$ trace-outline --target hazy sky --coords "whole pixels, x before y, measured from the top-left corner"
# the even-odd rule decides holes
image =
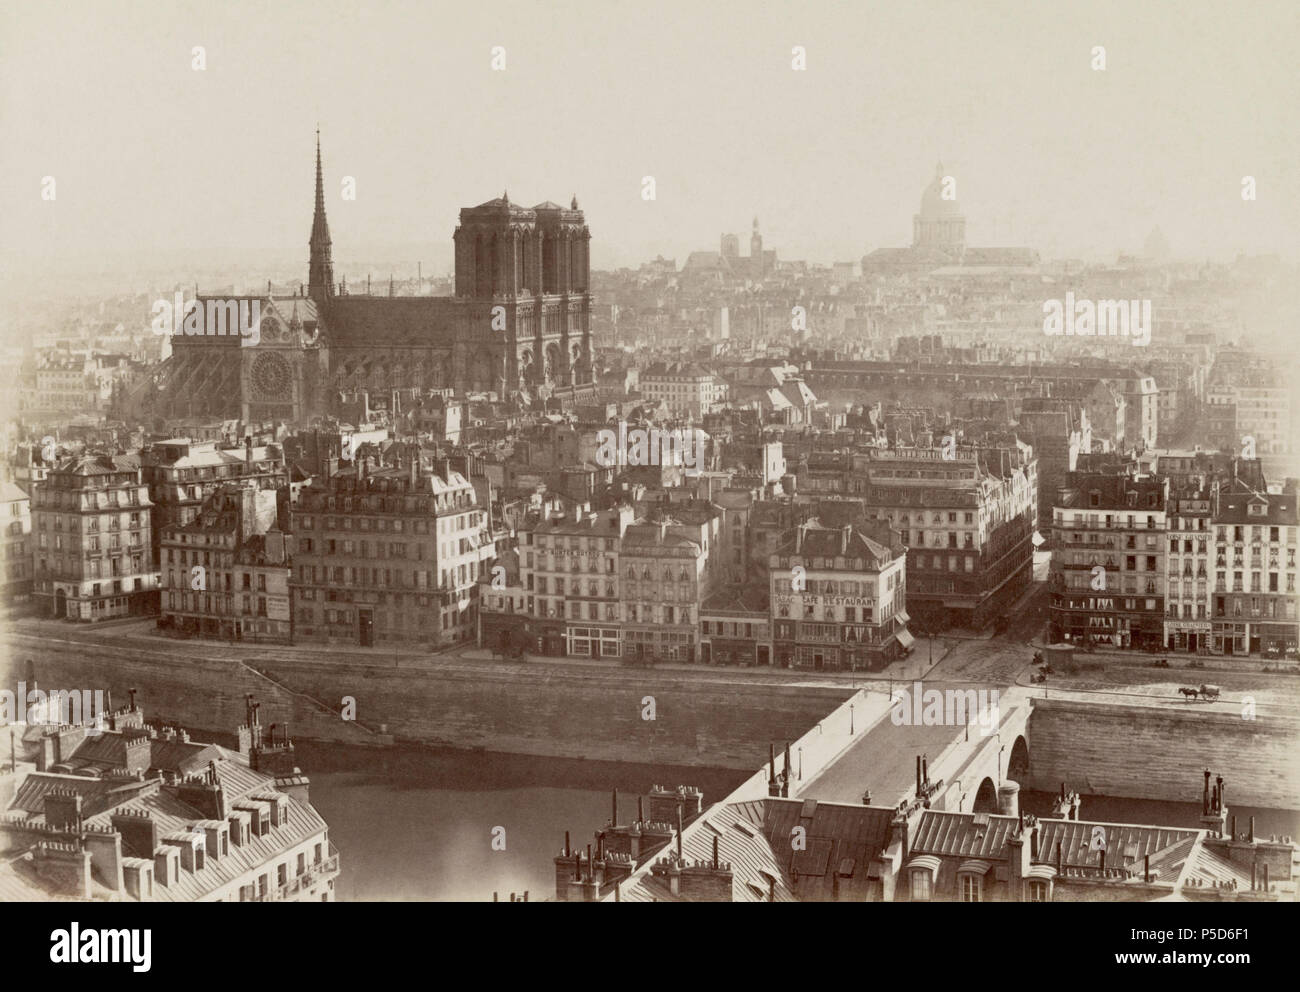
[[[305,280],[312,201],[314,127],[320,121],[336,269],[363,262],[446,270],[458,209],[502,194],[528,205],[577,195],[593,233],[593,265],[602,268],[717,247],[719,232],[736,232],[745,248],[753,215],[782,258],[854,260],[870,248],[908,243],[919,197],[940,158],[954,177],[972,244],[1031,244],[1053,254],[1100,255],[1135,249],[1158,223],[1178,255],[1230,257],[1239,251],[1295,254],[1300,208],[1296,190],[1300,140],[1300,3],[1098,2],[656,2],[276,3],[77,2],[8,4],[0,21],[0,265],[14,280],[104,266],[125,272],[167,266],[183,281],[193,271],[237,262],[271,272],[296,265]],[[1242,202],[1241,179],[1257,178],[1258,201]],[[1106,71],[1090,68],[1094,45],[1106,46]],[[807,49],[807,71],[790,68],[795,45]],[[357,200],[341,199],[342,177],[356,178]],[[506,71],[490,68],[495,45],[506,47]],[[645,175],[656,177],[657,200],[640,197]],[[56,178],[56,201],[40,198],[45,175]],[[192,70],[193,47],[206,49],[206,71]]]

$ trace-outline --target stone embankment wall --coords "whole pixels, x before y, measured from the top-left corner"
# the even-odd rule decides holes
[[[1261,716],[1249,721],[1234,713],[1210,712],[1189,703],[1185,708],[1116,705],[1053,699],[1035,699],[1029,725],[1031,787],[1055,792],[1064,781],[1071,790],[1117,797],[1136,797],[1183,802],[1200,802],[1205,767],[1224,778],[1228,803],[1277,809],[1300,809],[1300,753],[1297,722],[1276,716]]]
[[[752,770],[767,761],[768,743],[797,739],[854,692],[850,686],[800,687],[712,678],[705,674],[550,664],[510,664],[441,659],[424,666],[369,665],[303,657],[257,661],[266,674],[237,661],[143,649],[124,651],[89,644],[50,650],[17,648],[11,658],[31,657],[42,688],[109,688],[115,707],[127,702],[127,688],[136,687],[148,718],[172,721],[188,729],[232,732],[244,719],[245,693],[257,696],[263,725],[288,723],[293,737],[382,744],[381,729],[398,739],[451,747],[534,755]],[[9,685],[26,676],[25,663],[10,662],[2,684]],[[338,713],[348,695],[355,700],[355,722],[344,721]]]

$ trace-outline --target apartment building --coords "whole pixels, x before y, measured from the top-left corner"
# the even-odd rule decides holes
[[[700,609],[700,653],[703,661],[721,665],[764,666],[772,664],[773,650],[772,625],[768,584],[764,583],[722,588],[702,603]]]
[[[1212,627],[1210,617],[1212,515],[1218,504],[1218,483],[1217,479],[1200,488],[1193,486],[1174,488],[1172,484],[1167,506],[1166,617],[1164,624],[1164,646],[1171,651],[1202,653],[1210,652]]]
[[[130,706],[102,713],[107,729],[90,735],[86,725],[67,725],[20,737],[19,774],[0,824],[0,892],[14,901],[173,902],[333,902],[340,857],[329,839],[328,826],[309,801],[309,779],[298,770],[292,740],[264,732],[254,703],[245,724],[237,729],[238,751],[192,740],[185,731],[149,729],[133,698]]]
[[[868,513],[899,531],[908,549],[907,590],[909,610],[918,623],[937,628],[957,624],[980,628],[1002,613],[1027,589],[1032,579],[1033,534],[1037,508],[1037,461],[1027,444],[992,447],[927,447],[811,452],[801,464],[797,478],[799,501],[814,502],[821,496],[842,496],[861,500]]]
[[[529,520],[518,532],[521,580],[526,593],[531,633],[541,654],[593,657],[616,657],[622,655],[620,550],[625,533],[634,521],[634,510],[626,504],[595,512],[580,504],[571,510]]]
[[[13,481],[0,479],[0,525],[3,529],[1,540],[4,572],[0,579],[0,606],[9,607],[30,601],[33,587],[33,551],[31,534],[32,526],[29,495]]]
[[[769,589],[776,663],[783,667],[822,669],[879,670],[903,654],[914,643],[907,626],[907,551],[897,533],[885,526],[863,527],[853,524],[828,529],[814,518],[792,529],[769,562]]]
[[[1224,486],[1212,522],[1214,537],[1214,583],[1212,621],[1213,653],[1228,655],[1258,654],[1295,657],[1300,636],[1297,614],[1296,559],[1298,525],[1296,491],[1290,486],[1280,494],[1255,490],[1236,479]]]
[[[624,579],[621,592],[623,652],[626,656],[658,660],[692,662],[696,660],[699,634],[699,606],[706,588],[707,546],[701,543],[700,529],[662,519],[656,522],[633,524],[624,531],[617,565]]]
[[[296,545],[290,589],[295,642],[338,643],[365,647],[386,644],[433,646],[474,638],[477,631],[478,582],[496,556],[487,509],[479,506],[473,484],[441,460],[428,470],[418,458],[410,458],[404,467],[374,469],[367,459],[327,480],[317,480],[303,489],[290,517]]]
[[[1235,408],[1235,437],[1230,438],[1229,450],[1241,451],[1247,437],[1253,440],[1255,450],[1259,455],[1291,453],[1295,446],[1294,422],[1297,388],[1295,382],[1266,355],[1229,349],[1219,352],[1209,376],[1207,403],[1218,408]]]
[[[95,376],[96,362],[86,354],[66,356],[53,355],[41,356],[22,371],[19,408],[27,420],[84,413],[98,409],[100,389]]]
[[[1052,533],[1055,548],[1049,574],[1051,638],[1083,645],[1106,644],[1122,648],[1158,648],[1165,643],[1166,547],[1168,480],[1135,477],[1119,472],[1108,475],[1073,473],[1054,501]]]
[[[34,587],[37,600],[55,617],[90,621],[153,612],[157,603],[158,575],[150,545],[151,503],[137,454],[78,456],[57,465],[31,492],[31,506],[35,564]]]
[[[646,400],[652,403],[664,403],[673,415],[684,419],[697,420],[728,400],[728,387],[726,381],[697,363],[658,362],[641,371],[639,378],[639,388]]]
[[[255,446],[250,435],[242,448],[219,448],[216,442],[174,438],[147,446],[140,455],[143,474],[154,507],[152,548],[157,559],[162,534],[167,528],[188,524],[197,516],[204,503],[220,485],[243,479],[255,480],[261,489],[274,491],[288,483],[283,448],[278,444]]]
[[[291,635],[289,584],[292,551],[291,540],[280,525],[288,521],[288,490],[263,489],[255,478],[222,485],[206,500],[198,515],[187,524],[165,528],[161,536],[162,620],[169,627],[201,636],[237,640],[288,642]]]

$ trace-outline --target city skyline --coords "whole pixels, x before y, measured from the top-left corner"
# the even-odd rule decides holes
[[[459,13],[455,42],[436,32],[436,12],[329,10],[308,20],[293,11],[258,11],[259,31],[246,31],[247,7],[228,14],[77,9],[51,17],[18,10],[5,13],[6,33],[23,41],[0,70],[7,144],[4,150],[7,292],[72,290],[89,274],[189,273],[227,268],[270,274],[303,264],[314,128],[320,124],[333,236],[345,261],[443,274],[450,268],[456,211],[509,191],[517,203],[575,194],[593,222],[595,270],[715,249],[720,232],[746,233],[753,215],[780,257],[827,263],[910,242],[911,216],[938,160],[953,177],[972,243],[1035,246],[1047,257],[1114,258],[1160,227],[1177,257],[1199,260],[1286,252],[1300,223],[1300,202],[1283,194],[1300,129],[1286,83],[1293,8],[1247,24],[1202,5],[1181,9],[1177,26],[1138,10],[1122,21],[1075,8],[1047,13],[1016,3],[985,10],[872,11],[847,25],[815,9],[790,26],[775,13],[731,10],[615,13],[570,3],[571,17],[518,13],[506,23],[485,9]],[[98,98],[55,73],[63,59],[96,76]],[[669,75],[625,71],[662,59],[679,67]],[[383,70],[357,73],[355,60],[383,56]],[[121,32],[110,63],[100,41],[106,31]],[[1244,176],[1254,176],[1258,200],[1241,199]],[[1095,44],[1106,47],[1106,69],[1093,70]],[[644,177],[655,177],[655,200],[642,199]],[[355,181],[356,200],[342,198],[345,176]],[[400,35],[392,29],[399,13],[414,20]],[[42,199],[46,176],[55,180],[55,200]],[[791,68],[800,45],[807,69]],[[492,69],[500,45],[505,70]],[[47,57],[56,35],[61,58]]]
[[[1040,920],[1065,903],[1111,904],[1081,961],[1157,964],[1142,945],[1180,942],[1158,963],[1241,964],[1269,949],[1233,905],[1300,898],[1300,376],[1295,354],[1300,204],[1289,183],[1300,146],[1300,6],[1001,0],[890,5],[502,3],[69,2],[65,8],[0,11],[0,217],[0,429],[0,901],[64,915],[50,934],[49,962],[192,968],[193,942],[144,926],[101,930],[80,910],[191,902],[856,902],[1021,903]],[[1117,914],[1162,902],[1210,903],[1210,929],[1123,927]],[[982,917],[1005,944],[1005,914]]]

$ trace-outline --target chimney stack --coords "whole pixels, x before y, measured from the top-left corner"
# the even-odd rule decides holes
[[[916,758],[916,786],[915,784],[916,798],[919,799],[922,791],[922,781],[921,777],[922,759],[919,754]]]
[[[683,830],[682,809],[680,805],[677,808],[677,835],[676,839],[677,853],[679,861],[683,859],[682,834]]]
[[[618,793],[617,788],[614,788],[612,794],[612,809],[611,826],[617,826],[618,814]]]

